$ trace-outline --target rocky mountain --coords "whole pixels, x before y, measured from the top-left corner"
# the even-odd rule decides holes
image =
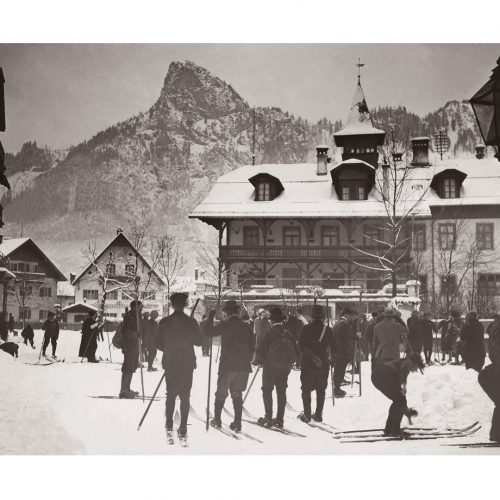
[[[190,62],[175,62],[170,65],[158,99],[147,111],[110,127],[66,152],[55,152],[28,142],[17,155],[8,155],[6,162],[9,179],[14,179],[14,188],[9,198],[3,198],[6,235],[29,235],[41,243],[54,257],[64,272],[75,271],[83,264],[79,251],[89,239],[103,245],[113,234],[116,227],[126,226],[127,220],[148,217],[154,222],[154,230],[159,233],[168,228],[182,240],[188,256],[193,245],[210,240],[211,229],[200,222],[187,220],[186,215],[206,193],[214,179],[225,172],[251,162],[253,135],[253,123],[255,114],[255,151],[257,163],[290,163],[314,161],[316,143],[333,144],[333,134],[343,124],[324,119],[315,124],[277,108],[252,108],[231,86],[205,69]],[[452,154],[470,154],[478,136],[470,108],[466,104],[453,101],[424,119],[412,114],[404,108],[380,108],[373,114],[380,127],[395,123],[396,129],[404,127],[414,135],[427,135],[444,126],[448,129],[452,143]]]

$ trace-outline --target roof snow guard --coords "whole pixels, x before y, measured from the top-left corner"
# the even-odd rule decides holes
[[[346,123],[346,127],[340,131],[335,133],[334,137],[336,145],[342,147],[344,144],[344,138],[348,136],[373,136],[377,138],[377,144],[382,146],[385,136],[385,131],[375,128],[369,111],[361,84],[358,82],[354,95],[348,118]]]

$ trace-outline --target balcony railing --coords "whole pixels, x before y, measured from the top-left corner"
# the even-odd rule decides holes
[[[42,282],[44,281],[46,276],[45,273],[26,272],[22,271],[11,271],[16,275],[16,279],[28,282]]]
[[[330,247],[306,246],[269,246],[265,247],[229,246],[220,246],[220,258],[227,260],[288,260],[286,261],[303,259],[310,260],[347,260],[351,259],[356,260],[372,260],[373,258],[362,253],[348,246]],[[365,252],[382,255],[387,251],[385,247],[366,246],[360,248]],[[395,256],[400,257],[408,249],[402,248],[397,248]]]

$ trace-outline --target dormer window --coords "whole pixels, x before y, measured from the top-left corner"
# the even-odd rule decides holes
[[[350,159],[343,162],[334,168],[331,172],[332,182],[339,199],[344,201],[357,200],[366,200],[370,191],[374,185],[375,173],[375,168],[371,165],[363,161],[354,159]]]
[[[443,197],[446,198],[455,198],[459,197],[457,191],[456,186],[456,182],[454,178],[445,178],[443,181]]]
[[[264,172],[262,172],[250,178],[249,181],[255,188],[255,193],[254,197],[255,201],[272,201],[277,197],[283,192],[284,188],[280,180],[276,177]]]
[[[467,176],[467,174],[455,169],[447,169],[441,172],[440,172],[434,176],[430,185],[441,198],[447,199],[460,198],[460,190],[464,181]]]
[[[366,186],[364,181],[347,179],[340,181],[341,191],[341,196],[342,200],[362,200],[366,199]]]
[[[271,183],[267,181],[260,181],[257,185],[256,194],[256,198],[255,196],[256,201],[269,201],[272,199],[271,194]]]

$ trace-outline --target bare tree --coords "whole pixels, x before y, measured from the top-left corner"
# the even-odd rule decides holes
[[[39,279],[22,276],[23,272],[16,275],[16,278],[10,282],[8,288],[9,294],[14,296],[19,305],[20,309],[23,328],[25,327],[26,315],[26,308],[29,307],[30,302],[36,291],[40,288],[44,281]]]
[[[402,273],[408,274],[408,263],[410,255],[408,228],[418,208],[428,191],[429,185],[416,184],[412,182],[415,169],[410,165],[409,140],[405,140],[405,154],[395,155],[395,144],[382,146],[380,150],[384,163],[381,169],[376,172],[373,192],[383,208],[383,213],[380,222],[372,224],[374,232],[363,235],[364,239],[372,244],[373,248],[364,248],[348,243],[360,256],[369,257],[369,262],[361,262],[354,258],[350,260],[360,267],[386,274],[390,278],[392,285],[392,296],[396,296],[398,279]],[[382,236],[388,234],[387,238]]]

